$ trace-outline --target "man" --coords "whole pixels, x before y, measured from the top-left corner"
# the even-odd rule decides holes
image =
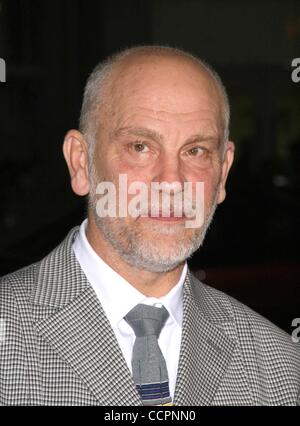
[[[42,261],[4,277],[1,282],[1,316],[3,332],[1,345],[0,400],[3,405],[152,405],[163,404],[186,405],[297,405],[300,386],[300,349],[289,336],[265,319],[230,297],[199,282],[188,270],[186,259],[201,245],[217,205],[224,200],[226,179],[233,160],[234,144],[228,140],[229,106],[225,90],[217,74],[203,62],[182,51],[161,47],[138,47],[126,50],[100,64],[91,75],[86,86],[80,121],[80,131],[72,130],[66,135],[63,148],[74,192],[82,196],[89,195],[88,219],[78,228],[72,229],[64,241]],[[149,189],[153,183],[161,184],[156,191],[156,202],[147,196],[144,210],[135,205],[135,214],[128,214],[137,187]],[[105,182],[113,185],[116,208],[110,208],[115,214],[106,214],[102,201],[108,194],[97,185]],[[175,215],[177,195],[188,193],[188,182],[192,189],[181,214]],[[202,210],[197,209],[199,190],[199,183],[203,184]],[[121,177],[126,179],[127,187],[133,184],[126,194],[118,185]],[[165,215],[163,196],[169,193],[169,214]],[[195,226],[185,226],[193,216],[203,217]]]

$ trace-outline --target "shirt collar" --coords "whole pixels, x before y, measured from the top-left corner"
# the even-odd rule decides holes
[[[117,326],[118,324],[133,307],[140,303],[151,304],[160,303],[164,305],[173,320],[181,327],[182,321],[183,286],[187,272],[187,264],[185,264],[178,282],[165,296],[159,298],[147,297],[140,292],[108,265],[93,249],[87,239],[86,235],[87,219],[82,223],[78,234],[74,242],[73,247],[76,257],[89,281],[96,293],[111,323]]]

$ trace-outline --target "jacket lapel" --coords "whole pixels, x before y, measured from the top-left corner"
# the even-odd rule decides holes
[[[205,287],[188,272],[184,287],[183,320],[182,338],[174,401],[175,405],[209,405],[212,401],[219,388],[233,355],[236,344],[234,339],[230,338],[224,331],[224,323],[229,331],[232,325],[228,315],[223,314],[219,305],[217,308],[215,300],[210,301],[205,292]]]
[[[36,286],[32,294],[32,300],[35,305],[45,305],[47,312],[51,307],[51,314],[37,320],[36,325],[36,330],[83,381],[98,402],[103,405],[141,405],[132,377],[113,331],[97,297],[82,271],[76,259],[72,249],[73,240],[76,234],[76,230],[72,230],[67,238],[61,245],[42,261]]]

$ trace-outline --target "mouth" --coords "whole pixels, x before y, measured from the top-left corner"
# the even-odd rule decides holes
[[[147,216],[144,216],[145,219],[156,220],[162,222],[181,222],[186,220],[187,219],[185,215],[183,213],[181,216],[175,215],[174,211],[172,211],[168,212],[168,216],[162,214],[164,213],[161,210],[157,213],[159,214],[151,214],[151,212],[149,212]]]

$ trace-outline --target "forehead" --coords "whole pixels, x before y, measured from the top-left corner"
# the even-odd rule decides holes
[[[202,69],[190,61],[179,58],[143,57],[130,60],[118,68],[108,88],[105,103],[105,110],[109,119],[109,126],[129,125],[132,120],[136,122],[154,121],[162,125],[170,123],[187,126],[193,125],[198,121],[202,121],[202,124],[210,122],[212,126],[217,126],[220,120],[221,108],[220,95],[215,83],[206,70]]]
[[[214,138],[218,139],[220,137],[218,124],[213,114],[209,111],[203,110],[184,114],[178,113],[172,113],[164,111],[156,111],[145,108],[133,108],[128,111],[125,110],[123,114],[119,114],[117,118],[110,127],[110,133],[115,136],[120,136],[132,133],[137,136],[150,137],[153,131],[158,136],[153,137],[162,141],[167,137],[179,136],[186,137],[197,134],[207,138]]]

